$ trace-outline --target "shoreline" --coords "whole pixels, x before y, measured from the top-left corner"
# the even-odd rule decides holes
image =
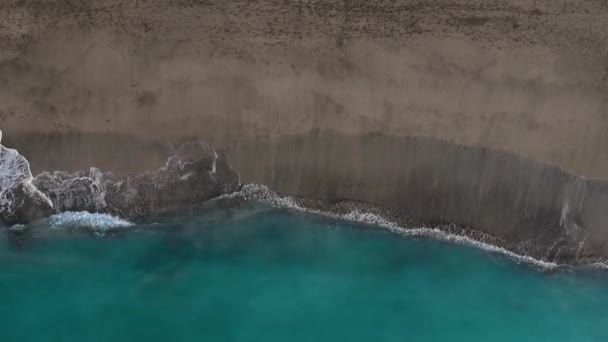
[[[33,177],[30,171],[30,161],[15,150],[1,149],[0,166],[21,171],[26,182],[8,181],[5,191],[7,198],[25,198],[14,203],[17,207],[12,211],[0,212],[6,223],[27,223],[62,212],[84,212],[108,214],[136,222],[152,217],[180,213],[210,200],[242,195],[246,199],[260,200],[276,206],[381,225],[393,230],[406,229],[409,234],[428,235],[443,239],[457,236],[501,249],[516,256],[529,256],[540,262],[578,265],[605,261],[603,219],[607,214],[603,209],[604,183],[570,174],[558,167],[524,159],[508,153],[451,145],[447,143],[415,139],[397,140],[379,136],[367,137],[359,144],[333,132],[318,132],[310,136],[286,138],[285,142],[274,146],[265,160],[255,159],[262,152],[252,153],[217,150],[205,141],[187,142],[175,149],[162,166],[126,176],[115,176],[113,167],[105,171],[91,166],[88,171],[45,171]],[[300,142],[316,141],[330,147],[323,153],[318,145],[309,146]],[[349,146],[357,146],[366,152],[356,156],[349,153]],[[386,172],[378,168],[378,161],[391,166]],[[391,158],[391,152],[401,151],[399,158]],[[17,169],[9,163],[12,159],[19,160]],[[265,174],[255,176],[256,170],[263,170]],[[49,169],[44,161],[38,168]],[[381,156],[387,146],[393,147]],[[34,157],[34,166],[40,162]]]
[[[63,212],[52,215],[29,225],[18,224],[10,227],[0,227],[13,237],[20,244],[24,243],[23,237],[28,238],[30,229],[36,229],[46,224],[48,229],[55,231],[86,231],[98,238],[104,238],[109,233],[126,232],[139,226],[154,226],[165,221],[182,216],[186,217],[199,214],[196,209],[219,210],[213,206],[219,202],[228,203],[229,208],[235,204],[234,200],[240,200],[236,203],[258,203],[270,208],[289,211],[363,225],[369,229],[384,229],[405,238],[425,238],[478,249],[503,256],[515,263],[529,265],[540,271],[549,271],[569,269],[578,270],[587,268],[597,271],[608,271],[608,260],[600,258],[577,259],[573,261],[557,262],[529,255],[515,244],[510,244],[501,239],[474,229],[451,224],[428,225],[414,220],[402,214],[394,213],[387,209],[365,203],[350,201],[328,204],[318,200],[279,194],[262,185],[252,184],[245,184],[240,190],[211,199],[197,205],[170,213],[165,213],[151,220],[131,222],[119,217],[106,214],[83,212]]]
[[[469,227],[462,227],[453,223],[435,224],[426,224],[385,208],[367,203],[352,201],[342,201],[335,203],[326,203],[322,201],[313,199],[280,194],[263,185],[253,184],[245,184],[239,191],[210,200],[210,202],[228,200],[239,197],[247,201],[252,200],[279,209],[287,209],[299,212],[380,227],[403,236],[418,236],[470,246],[494,253],[498,253],[518,262],[524,262],[545,269],[554,269],[566,267],[596,267],[602,269],[608,269],[608,260],[600,257],[586,258],[580,258],[573,260],[556,262],[529,254],[524,245],[509,243],[502,239]]]

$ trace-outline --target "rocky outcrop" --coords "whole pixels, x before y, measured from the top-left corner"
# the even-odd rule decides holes
[[[32,183],[32,177],[27,159],[19,154],[16,150],[6,148],[0,144],[0,223],[9,224],[34,220],[47,216],[53,211],[53,205],[49,198],[37,189]],[[0,130],[0,141],[1,143],[2,134]]]
[[[0,147],[0,191],[1,197],[0,218],[7,223],[26,223],[47,216],[52,212],[85,211],[96,213],[107,213],[133,220],[137,220],[194,205],[218,196],[236,191],[240,188],[240,181],[238,176],[227,163],[225,158],[204,142],[195,142],[182,145],[167,161],[166,165],[156,170],[121,178],[94,168],[88,171],[68,172],[62,171],[44,172],[34,178],[30,174],[28,161],[16,151]]]

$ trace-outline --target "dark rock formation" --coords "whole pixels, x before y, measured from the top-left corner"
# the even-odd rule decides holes
[[[28,161],[15,150],[6,148],[0,144],[0,223],[11,224],[35,220],[49,215],[53,209],[53,205],[47,196],[40,192],[32,183],[32,176],[29,167]],[[0,131],[0,140],[2,135]]]
[[[32,179],[27,160],[15,151],[1,147],[0,154],[0,188],[1,198],[0,217],[7,223],[25,223],[47,216],[52,212],[83,211],[109,213],[120,217],[136,220],[193,205],[218,196],[236,191],[240,188],[239,176],[232,169],[224,157],[204,142],[195,142],[182,145],[167,161],[166,165],[156,170],[122,178],[115,177],[110,173],[104,173],[95,167],[86,172],[81,171],[72,173],[63,171],[45,172]]]

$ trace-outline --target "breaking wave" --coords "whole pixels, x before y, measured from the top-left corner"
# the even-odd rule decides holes
[[[493,253],[503,255],[518,263],[526,263],[542,269],[550,270],[563,266],[556,263],[537,259],[530,256],[517,254],[501,247],[479,241],[463,235],[452,234],[437,228],[428,227],[404,228],[380,215],[372,213],[355,210],[349,212],[345,214],[338,214],[326,211],[308,208],[299,205],[294,197],[280,195],[263,185],[253,184],[247,184],[242,187],[241,191],[231,194],[222,196],[219,198],[236,198],[240,197],[246,200],[254,200],[276,208],[281,208],[288,209],[339,219],[366,224],[383,228],[400,235],[412,237],[427,237],[452,243],[474,247]]]
[[[487,251],[504,255],[518,262],[524,262],[547,269],[553,269],[561,266],[557,263],[540,260],[526,255],[521,255],[510,251],[501,247],[478,241],[466,236],[453,234],[441,230],[437,228],[426,227],[414,228],[404,228],[377,215],[369,213],[362,213],[358,211],[355,211],[339,217],[351,221],[362,222],[368,224],[380,226],[398,234],[405,236],[420,236],[429,237],[440,240],[448,241],[453,243],[475,247]]]
[[[99,232],[103,232],[108,230],[133,226],[134,224],[126,220],[107,214],[83,212],[65,212],[57,214],[51,215],[47,220],[50,228],[59,230],[66,229],[79,229],[84,228]]]

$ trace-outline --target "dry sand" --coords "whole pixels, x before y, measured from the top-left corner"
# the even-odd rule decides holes
[[[227,148],[240,139],[258,135],[275,136],[328,128],[347,133],[380,133],[399,136],[429,136],[465,145],[489,147],[514,152],[533,159],[556,163],[580,175],[608,179],[608,2],[597,0],[581,1],[531,0],[319,1],[313,0],[237,1],[83,0],[27,1],[5,0],[0,5],[0,124],[6,132],[110,132],[165,139],[199,136]]]

